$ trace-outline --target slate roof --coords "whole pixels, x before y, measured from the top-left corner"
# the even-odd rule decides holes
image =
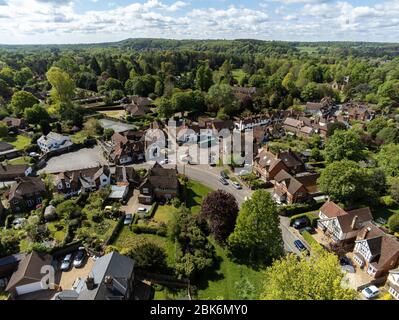
[[[19,264],[17,271],[13,274],[7,286],[6,291],[12,291],[18,286],[36,282],[40,281],[43,277],[40,271],[43,265],[51,265],[52,261],[51,255],[39,253],[33,250],[31,253],[25,256]]]
[[[103,256],[96,261],[91,271],[91,275],[94,279],[95,287],[91,290],[88,289],[86,284],[84,284],[82,289],[79,293],[78,300],[104,300],[117,299],[122,297],[126,294],[127,286],[127,281],[133,277],[134,265],[134,261],[128,257],[122,255],[116,252],[112,252]],[[107,276],[112,277],[114,284],[113,288],[108,288],[104,281]]]
[[[43,181],[38,177],[19,177],[15,183],[11,186],[9,193],[9,199],[14,198],[22,198],[26,194],[41,193],[46,191],[45,186]]]

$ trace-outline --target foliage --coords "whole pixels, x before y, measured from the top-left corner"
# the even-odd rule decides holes
[[[341,283],[344,276],[342,272],[338,261],[337,256],[324,250],[320,250],[317,254],[313,255],[309,258],[302,258],[299,262],[295,255],[289,254],[283,259],[275,261],[272,266],[268,268],[265,274],[264,290],[261,299],[270,300],[354,300],[357,294],[356,291],[342,287]]]
[[[219,243],[224,243],[227,239],[234,229],[238,212],[238,206],[235,198],[233,195],[222,190],[217,190],[209,193],[202,203],[201,206],[200,216],[208,222],[211,233]]]
[[[282,245],[283,244],[276,204],[271,197],[270,193],[265,190],[256,190],[250,199],[244,202],[239,213],[234,231],[228,238],[228,245],[234,256],[238,259],[242,259],[252,263],[256,263],[265,264],[269,263],[274,259],[280,257],[283,251]]]
[[[47,71],[46,76],[52,87],[51,94],[52,99],[57,105],[62,103],[66,104],[70,104],[73,98],[75,89],[75,84],[73,80],[68,73],[64,71],[57,67],[52,67]]]
[[[328,162],[339,161],[344,159],[353,160],[357,161],[363,158],[362,152],[363,148],[363,144],[359,136],[355,133],[351,131],[346,131],[336,130],[332,136],[328,140],[325,147],[324,154],[325,160]]]
[[[376,157],[379,167],[383,170],[387,177],[398,176],[399,174],[399,145],[397,144],[386,144],[388,145],[383,145],[379,153],[377,153]]]
[[[388,226],[390,231],[393,232],[399,232],[399,213],[397,213],[389,217],[388,222]]]
[[[147,241],[137,244],[132,248],[130,248],[126,254],[132,258],[135,262],[135,268],[146,271],[151,272],[163,272],[167,266],[166,259],[166,254],[165,249],[160,246],[154,242],[150,241]]]
[[[30,108],[32,107],[39,102],[38,100],[32,93],[24,91],[18,91],[13,94],[11,101],[11,106],[13,109],[14,113],[18,115],[23,114],[23,113],[26,108]]]
[[[318,217],[317,213],[313,212],[307,212],[305,213],[297,214],[290,217],[290,221],[291,223],[297,219],[304,217],[305,217],[309,220],[310,224],[310,226],[315,227],[316,227],[317,223]]]

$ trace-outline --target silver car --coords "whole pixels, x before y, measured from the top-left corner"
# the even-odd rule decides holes
[[[61,271],[67,271],[71,268],[72,260],[72,254],[67,254],[62,261],[61,266]]]

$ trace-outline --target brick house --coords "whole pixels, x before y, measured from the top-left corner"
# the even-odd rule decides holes
[[[38,177],[19,177],[9,190],[7,198],[10,205],[10,209],[14,212],[23,212],[27,210],[35,209],[37,205],[41,204],[42,200],[46,193],[46,189],[44,184],[42,180]]]
[[[139,202],[143,204],[151,204],[155,200],[167,200],[177,196],[179,191],[179,183],[177,175],[177,168],[163,168],[159,163],[155,163],[153,167],[149,170],[146,176],[143,181],[139,187],[140,194],[139,197]]]
[[[300,156],[291,150],[280,152],[278,152],[275,154],[269,150],[267,146],[259,152],[259,153],[254,159],[254,171],[258,176],[262,178],[266,181],[274,180],[275,177],[282,169],[291,174],[294,174],[306,171],[305,165]]]
[[[332,201],[327,201],[319,210],[318,228],[322,230],[333,242],[342,244],[347,243],[353,243],[359,233],[365,225],[373,220],[373,218],[370,209],[366,207],[349,211],[346,211]]]
[[[393,236],[386,233],[373,223],[369,222],[362,229],[358,234],[355,242],[355,246],[353,251],[354,255],[353,260],[373,278],[379,278],[388,275],[389,271],[396,268],[399,262],[399,241]]]

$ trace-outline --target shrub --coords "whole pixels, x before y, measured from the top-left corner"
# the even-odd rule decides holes
[[[153,226],[137,225],[132,225],[131,227],[132,231],[138,234],[144,233],[145,234],[156,234],[162,236],[166,236],[166,229]]]
[[[388,226],[391,232],[399,232],[399,213],[397,213],[389,217],[388,222]]]
[[[150,219],[152,218],[158,206],[158,202],[154,202],[151,207],[149,211],[145,214],[145,218]]]
[[[309,245],[311,248],[316,249],[323,249],[323,248],[314,238],[309,232],[305,231],[302,235],[305,240]]]
[[[388,195],[386,196],[384,196],[380,198],[380,203],[384,206],[389,207],[387,208],[393,207],[396,203],[396,201],[391,197],[393,196]]]
[[[181,203],[180,199],[176,197],[171,199],[171,204],[176,208],[180,207]]]

